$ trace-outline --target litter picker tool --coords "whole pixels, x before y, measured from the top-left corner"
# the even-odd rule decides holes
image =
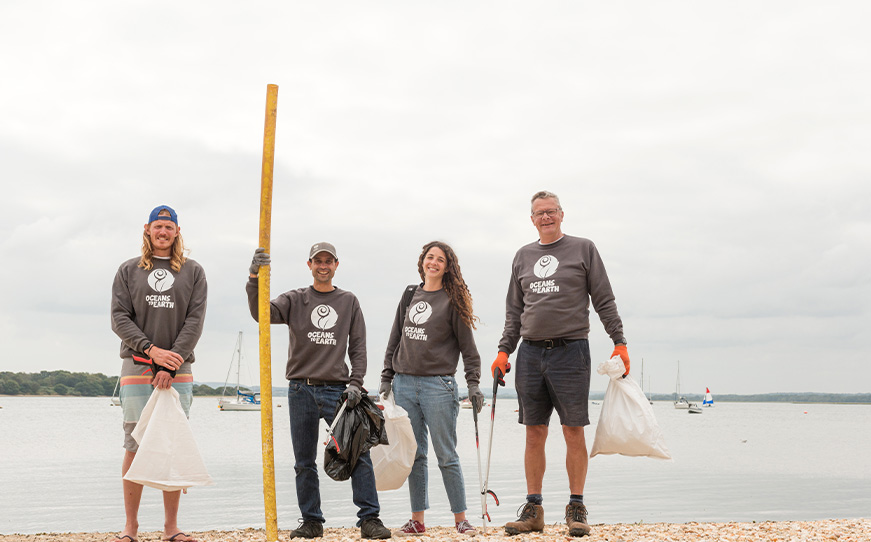
[[[483,481],[481,465],[481,459],[479,439],[478,418],[478,411],[473,404],[472,412],[475,430],[475,438],[477,457],[477,467],[479,482],[479,486],[482,490],[480,491],[481,495],[481,509],[483,525],[483,533],[486,534],[486,524],[488,519],[486,508],[486,494],[483,490],[484,486]]]
[[[324,442],[324,446],[328,444],[332,439],[336,446],[336,450],[339,451],[340,447],[334,436],[334,429],[345,410],[347,408],[348,402],[346,399],[342,404],[334,419],[333,423],[325,430],[328,434],[329,438]]]
[[[483,529],[486,534],[486,523],[490,518],[487,508],[487,494],[492,496],[497,506],[500,504],[498,497],[493,491],[489,489],[489,477],[493,443],[493,438],[495,422],[495,414],[496,398],[499,385],[505,386],[502,370],[497,367],[494,371],[494,376],[493,391],[491,403],[491,410],[490,431],[488,445],[486,474],[481,488],[482,504],[482,513]],[[477,441],[477,418],[475,414],[476,430],[476,443]]]

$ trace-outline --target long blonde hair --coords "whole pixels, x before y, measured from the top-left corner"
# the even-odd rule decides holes
[[[459,314],[463,322],[471,328],[476,329],[475,322],[480,320],[473,312],[472,296],[463,278],[457,256],[448,244],[438,241],[433,241],[424,245],[418,261],[418,268],[421,279],[425,280],[423,263],[426,255],[431,248],[438,247],[444,252],[447,260],[445,273],[442,280],[444,289],[449,296],[450,304]]]
[[[179,230],[173,243],[170,260],[171,267],[175,272],[179,272],[186,261],[185,250],[182,236]],[[146,270],[151,270],[153,266],[153,246],[149,234],[143,228],[143,239],[141,249],[141,257],[138,266]],[[161,211],[160,216],[169,216],[161,214],[166,211]]]

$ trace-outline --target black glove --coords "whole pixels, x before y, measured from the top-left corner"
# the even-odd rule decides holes
[[[468,389],[469,391],[469,398],[471,402],[473,407],[477,413],[480,413],[483,408],[485,400],[485,396],[483,394],[480,390],[478,385],[470,385]]]
[[[259,270],[261,266],[267,266],[271,264],[270,256],[263,247],[258,247],[255,251],[250,268],[249,269],[250,274],[255,275],[259,274]]]
[[[392,392],[392,382],[381,382],[379,390],[379,394],[385,398],[389,397]]]
[[[343,394],[343,398],[347,399],[349,409],[357,406],[360,402],[362,398],[362,393],[360,389],[355,385],[349,385]]]

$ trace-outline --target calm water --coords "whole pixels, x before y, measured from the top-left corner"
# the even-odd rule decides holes
[[[721,403],[697,416],[675,410],[670,403],[656,403],[654,409],[675,461],[600,455],[591,460],[585,495],[591,523],[798,520],[868,517],[871,505],[871,406]],[[0,397],[0,533],[117,531],[124,523],[120,476],[122,431],[120,408],[109,406],[109,398]],[[218,411],[215,398],[195,398],[190,421],[207,467],[217,486],[191,489],[182,500],[181,527],[192,530],[264,527],[259,413]],[[489,507],[496,525],[512,520],[526,493],[522,462],[524,431],[516,422],[516,400],[498,399],[490,486],[499,496],[503,505]],[[274,438],[279,529],[294,528],[299,514],[295,497],[286,398],[276,398]],[[548,448],[549,467],[545,480],[544,503],[547,522],[560,522],[568,493],[564,464],[564,446],[558,425],[552,425]],[[470,409],[460,411],[460,453],[465,474],[470,519],[480,516],[473,423]],[[322,475],[323,507],[329,526],[352,526],[356,520],[348,482],[337,483]],[[452,521],[441,479],[431,453],[429,524],[447,525]],[[396,528],[409,518],[407,488],[380,494],[383,521]],[[162,528],[162,504],[159,491],[145,488],[140,520],[143,531]],[[488,414],[480,427],[483,456],[490,424]],[[587,428],[588,445],[592,444],[596,424]],[[591,419],[597,420],[600,406],[592,405]]]

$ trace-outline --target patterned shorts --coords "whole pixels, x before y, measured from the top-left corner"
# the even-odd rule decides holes
[[[123,358],[120,386],[120,397],[123,414],[123,424],[125,435],[123,449],[135,453],[138,449],[138,443],[131,436],[142,412],[154,389],[151,383],[152,373],[149,366],[135,364],[132,358]],[[189,411],[192,400],[192,392],[193,380],[190,362],[185,362],[178,370],[173,382],[172,387],[179,393],[181,404],[186,415],[189,415]]]

